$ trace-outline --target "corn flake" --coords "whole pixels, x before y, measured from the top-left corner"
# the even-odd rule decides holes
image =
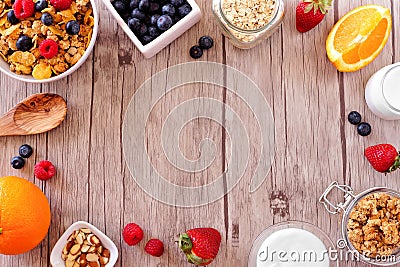
[[[10,57],[9,55],[9,60],[13,63],[17,63],[21,64],[25,66],[32,66],[36,60],[35,56],[31,53],[29,52],[15,51]]]
[[[49,64],[47,64],[43,62],[42,62],[38,64],[33,68],[32,75],[34,78],[39,80],[46,79],[50,78],[52,75],[52,70]]]

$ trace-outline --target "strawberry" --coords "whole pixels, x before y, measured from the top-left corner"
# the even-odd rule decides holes
[[[323,19],[328,10],[331,6],[332,0],[301,0],[298,4],[296,8],[296,27],[299,32],[303,33],[308,31],[317,26]]]
[[[124,227],[123,234],[123,238],[126,243],[130,246],[133,246],[139,243],[143,238],[144,234],[142,229],[137,224],[133,223],[129,223]]]
[[[364,154],[367,159],[375,170],[379,172],[385,173],[389,173],[397,169],[400,165],[400,158],[399,153],[393,145],[387,144],[379,144],[374,146],[368,147],[365,150]]]
[[[161,257],[164,251],[164,246],[162,242],[158,239],[150,239],[145,246],[144,250],[149,254],[156,257]]]
[[[194,264],[198,266],[204,266],[210,264],[215,258],[217,256],[221,241],[221,236],[219,232],[215,229],[211,228],[195,228],[197,229],[192,229],[180,234],[178,243],[180,248],[185,254],[187,258],[188,262]]]

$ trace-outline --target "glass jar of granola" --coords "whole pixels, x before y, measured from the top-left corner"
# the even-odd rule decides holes
[[[355,261],[360,261],[379,266],[390,266],[400,263],[400,192],[384,187],[371,188],[359,194],[354,194],[352,188],[346,185],[339,185],[338,182],[333,182],[326,190],[318,201],[323,204],[330,214],[342,213],[342,239],[338,241],[338,248],[346,248],[351,252],[345,255],[351,255]],[[338,192],[333,191],[342,192],[345,201],[337,203],[329,199],[333,195]]]
[[[284,4],[283,0],[248,0],[244,1],[240,0],[213,0],[213,12],[216,17],[219,24],[223,30],[224,35],[228,37],[233,44],[239,48],[244,49],[248,49],[254,47],[261,41],[269,37],[280,25],[284,17]]]

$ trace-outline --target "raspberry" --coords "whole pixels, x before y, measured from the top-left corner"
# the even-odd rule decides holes
[[[51,178],[55,175],[56,171],[55,167],[53,165],[50,161],[42,160],[44,161],[41,161],[34,166],[34,173],[35,177],[41,180],[47,180]]]
[[[33,15],[34,14],[35,6],[33,0],[15,0],[13,7],[14,13],[16,18],[21,19],[25,19]]]
[[[58,54],[58,45],[54,40],[50,39],[47,39],[41,42],[39,47],[40,53],[42,56],[49,59],[52,58]]]
[[[53,5],[56,10],[59,11],[65,10],[69,8],[71,6],[72,2],[72,0],[50,0],[51,5]]]
[[[145,246],[144,250],[149,254],[153,256],[158,257],[162,256],[162,255],[164,251],[164,247],[163,242],[158,239],[150,239]]]
[[[130,223],[126,225],[123,231],[123,238],[126,243],[130,246],[133,246],[137,244],[143,239],[143,234],[144,236],[143,230],[137,224],[133,223]]]

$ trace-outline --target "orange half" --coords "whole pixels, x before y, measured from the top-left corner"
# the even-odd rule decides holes
[[[349,12],[338,21],[332,29],[328,36],[326,43],[326,47],[328,58],[336,67],[340,72],[351,72],[356,71],[364,67],[373,61],[380,53],[386,44],[390,34],[392,26],[392,21],[390,11],[388,8],[378,5],[366,5],[357,8]]]

